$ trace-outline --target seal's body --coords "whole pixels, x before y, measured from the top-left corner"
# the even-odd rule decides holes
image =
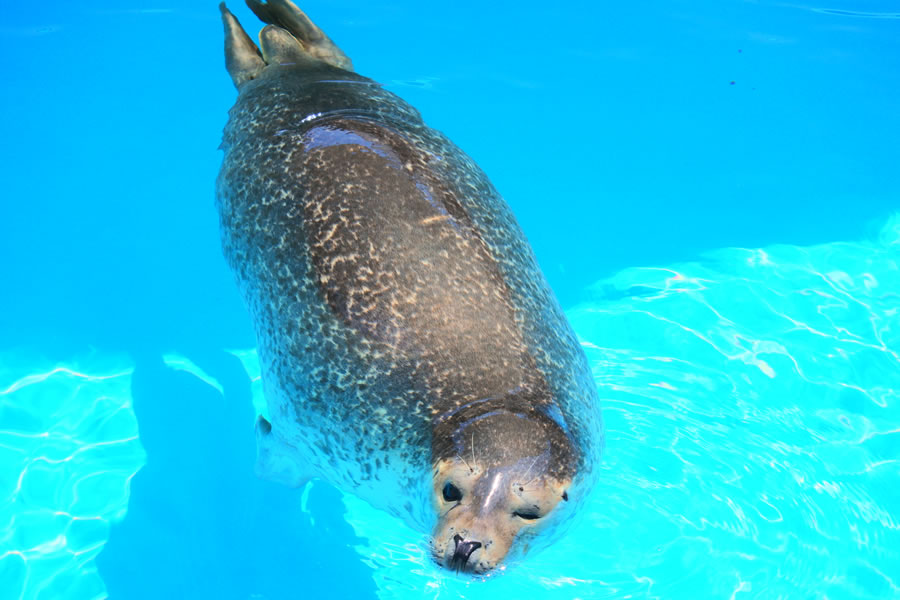
[[[225,156],[217,188],[225,256],[237,279],[256,329],[270,419],[258,420],[259,474],[294,485],[319,476],[420,527],[434,527],[432,551],[439,563],[484,573],[501,563],[516,536],[538,532],[558,502],[588,487],[602,444],[602,426],[596,392],[586,360],[513,215],[480,169],[442,134],[426,126],[415,109],[371,80],[354,73],[346,56],[288,0],[247,3],[268,26],[260,34],[262,56],[224,5],[227,66],[240,92],[224,134]]]

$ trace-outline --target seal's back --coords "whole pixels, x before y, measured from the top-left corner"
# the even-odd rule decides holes
[[[587,475],[602,444],[602,427],[593,382],[583,354],[511,212],[480,169],[443,135],[425,125],[417,111],[380,85],[353,72],[346,56],[289,2],[248,3],[269,26],[260,33],[261,55],[225,7],[228,68],[240,92],[222,141],[225,156],[217,188],[225,257],[235,273],[255,326],[270,417],[260,435],[302,464],[293,476],[294,484],[317,475],[352,489],[376,505],[419,523],[430,521],[426,507],[418,507],[416,495],[397,506],[396,497],[428,493],[431,466],[437,455],[452,451],[452,435],[435,434],[472,409],[516,411],[550,421],[572,442],[571,469]]]

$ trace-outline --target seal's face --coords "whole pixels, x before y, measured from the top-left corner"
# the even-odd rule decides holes
[[[432,552],[436,561],[447,568],[483,574],[500,567],[518,538],[537,535],[561,501],[567,500],[567,490],[575,476],[575,456],[572,443],[563,427],[544,412],[504,399],[471,403],[453,412],[451,417],[438,421],[433,429],[432,445],[433,471],[433,496],[437,519],[432,539]],[[521,551],[527,550],[527,545],[520,539]]]
[[[560,501],[567,500],[566,490],[570,481],[561,481],[547,474],[548,455],[528,456],[512,463],[485,467],[459,458],[439,461],[435,468],[433,482],[438,521],[433,534],[432,549],[435,560],[448,568],[482,574],[492,570],[500,565],[519,534],[535,533]]]

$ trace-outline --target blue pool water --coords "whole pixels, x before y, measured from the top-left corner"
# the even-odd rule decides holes
[[[417,532],[320,481],[296,491],[254,479],[252,422],[262,403],[251,327],[219,251],[213,184],[221,157],[216,148],[234,92],[224,67],[216,3],[42,3],[8,8],[0,28],[4,73],[0,103],[0,528],[0,599],[395,597],[702,598],[900,598],[900,150],[900,83],[900,14],[882,2],[671,1],[667,2],[423,6],[419,3],[310,2],[302,5],[365,73],[402,95],[481,164],[511,204],[586,350],[603,402],[608,437],[601,479],[575,528],[558,543],[486,583],[450,576],[431,565]],[[248,9],[231,3],[248,30],[258,27]]]

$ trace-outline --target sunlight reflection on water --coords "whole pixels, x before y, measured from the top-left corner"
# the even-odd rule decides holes
[[[742,597],[793,598],[801,588],[807,598],[881,598],[900,593],[894,574],[900,572],[900,499],[894,486],[900,467],[900,301],[900,218],[887,223],[878,242],[842,243],[803,248],[778,245],[764,250],[726,249],[708,255],[705,261],[664,269],[630,269],[596,285],[597,299],[568,313],[584,344],[603,398],[608,440],[602,479],[589,504],[587,522],[561,541],[494,581],[482,584],[449,576],[431,566],[426,554],[416,550],[400,561],[392,552],[415,535],[347,495],[348,517],[360,537],[373,541],[359,551],[378,566],[374,574],[384,597],[412,596],[481,598],[533,592],[540,586],[544,597],[648,597],[685,598]]]
[[[125,361],[94,357],[75,363],[41,368],[40,361],[26,361],[8,354],[0,360],[0,517],[3,525],[0,536],[0,578],[3,598],[48,598],[44,591],[66,598],[93,598],[104,594],[104,587],[93,561],[107,540],[110,522],[125,517],[131,480],[146,458],[138,438],[137,422],[131,408],[131,366]]]
[[[877,241],[716,251],[700,262],[660,269],[630,268],[594,286],[595,300],[568,312],[592,366],[604,406],[607,440],[600,484],[584,502],[583,521],[559,542],[486,582],[451,575],[432,564],[421,534],[347,493],[342,495],[346,519],[357,536],[352,544],[382,597],[481,598],[539,593],[548,598],[664,597],[669,598],[795,598],[798,589],[811,598],[881,598],[900,594],[900,497],[895,486],[900,464],[900,217],[888,222]],[[60,367],[8,356],[0,364],[0,490],[1,498],[0,578],[16,598],[36,598],[48,591],[69,598],[102,598],[105,589],[92,561],[107,540],[110,521],[124,517],[131,479],[145,461],[131,404],[131,365],[94,357]],[[247,372],[253,405],[263,411],[262,387],[255,350],[233,350]],[[229,390],[189,358],[169,353],[164,362],[227,395]],[[311,487],[297,493],[303,511]]]

